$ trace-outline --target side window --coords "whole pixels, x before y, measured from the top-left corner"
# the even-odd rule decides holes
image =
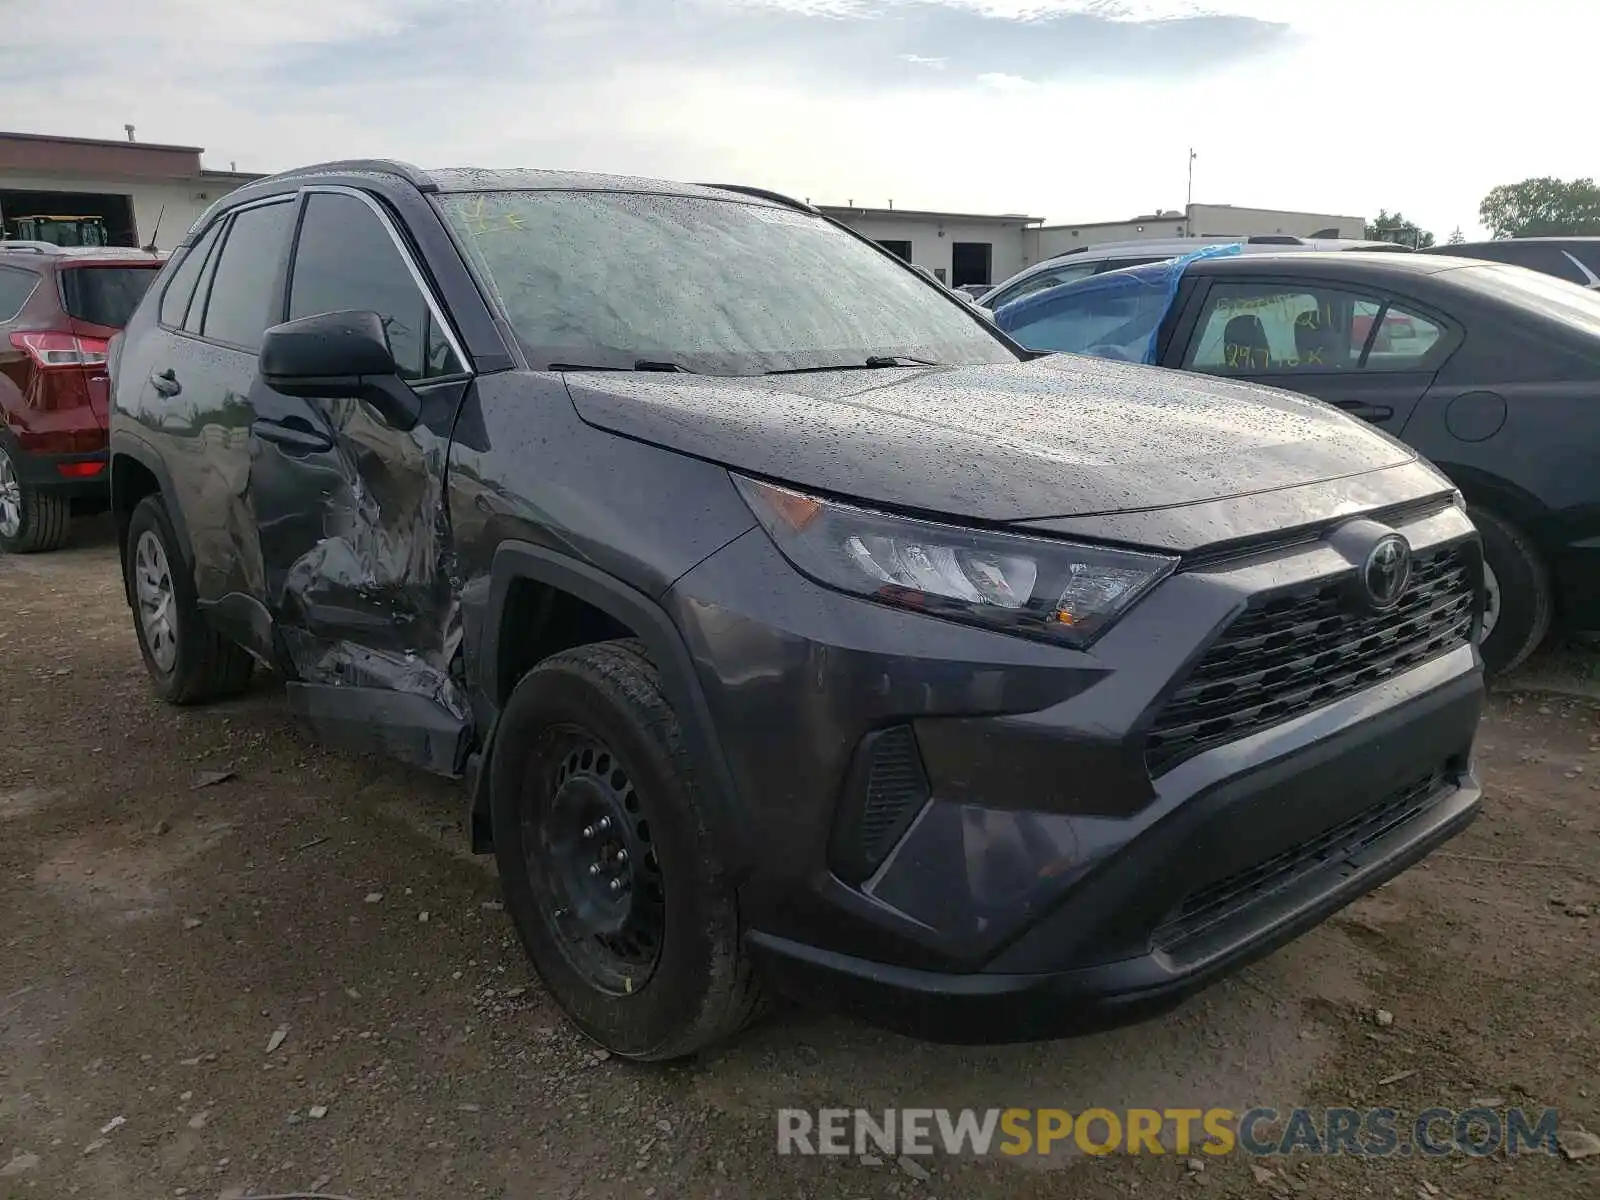
[[[1183,366],[1216,374],[1314,373],[1361,370],[1410,370],[1422,365],[1444,332],[1437,324],[1396,304],[1317,285],[1277,285],[1218,283],[1212,286]]]
[[[176,328],[183,326],[203,267],[216,241],[223,222],[215,222],[198,241],[191,246],[177,265],[162,295],[160,310],[160,324]]]
[[[0,323],[5,323],[18,315],[39,281],[38,276],[30,272],[0,267]]]
[[[1069,296],[1051,301],[1019,323],[1005,330],[1016,340],[1029,349],[1080,353],[1102,343],[1104,338],[1133,318],[1137,307],[1134,296],[1107,296],[1097,294],[1089,296]]]
[[[1093,354],[1098,357],[1137,362],[1146,361],[1154,335],[1168,309],[1165,289],[1145,286],[1143,281],[1119,280],[1114,285],[1087,285],[1058,298],[1047,298],[1021,322],[1001,322],[1014,339],[1030,349]]]
[[[204,337],[252,350],[257,349],[265,329],[279,321],[274,287],[279,269],[287,253],[294,210],[292,202],[282,202],[239,211],[233,219],[219,253],[204,310],[201,332]]]
[[[402,379],[423,380],[459,373],[463,368],[440,331],[421,290],[400,251],[377,215],[361,199],[337,193],[314,193],[308,196],[296,248],[290,288],[289,316],[291,320],[322,313],[355,310],[374,311],[381,317]]]
[[[1033,293],[1094,274],[1096,269],[1095,264],[1074,264],[1041,272],[1022,281],[1006,292],[996,297],[995,308]]]
[[[1383,308],[1368,300],[1356,305],[1359,313],[1365,305],[1369,331],[1376,322],[1376,334],[1371,338],[1362,367],[1366,370],[1413,370],[1425,360],[1444,332],[1437,324],[1392,302]]]

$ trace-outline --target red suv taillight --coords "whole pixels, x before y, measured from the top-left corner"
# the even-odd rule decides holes
[[[64,367],[85,367],[107,364],[107,341],[103,339],[81,337],[68,333],[44,332],[11,333],[10,340],[14,347],[27,353],[38,367],[45,369]]]

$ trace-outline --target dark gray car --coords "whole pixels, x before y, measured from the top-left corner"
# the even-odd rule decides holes
[[[1471,754],[1481,704],[1479,544],[1453,486],[1401,444],[1321,404],[1250,385],[1065,357],[1033,360],[958,297],[803,204],[749,190],[541,172],[436,171],[371,162],[324,165],[252,183],[213,207],[193,229],[113,351],[112,489],[134,626],[156,691],[178,704],[240,692],[258,660],[287,675],[289,702],[315,726],[469,782],[474,843],[497,854],[509,914],[549,991],[586,1032],[620,1054],[651,1060],[686,1054],[742,1026],[771,986],[929,1037],[993,1042],[1087,1029],[1153,1012],[1320,921],[1462,829],[1479,807]]]
[[[1560,278],[1592,290],[1600,290],[1600,237],[1529,237],[1496,239],[1487,241],[1438,245],[1422,249],[1422,254],[1440,254],[1458,258],[1472,258],[1518,266]]]

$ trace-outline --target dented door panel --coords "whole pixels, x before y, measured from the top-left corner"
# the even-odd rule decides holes
[[[431,416],[409,432],[394,430],[358,399],[308,400],[285,396],[258,382],[252,398],[257,416],[251,459],[251,493],[261,540],[268,606],[273,614],[280,651],[296,682],[318,689],[350,689],[342,697],[300,689],[298,706],[319,726],[368,724],[388,750],[450,774],[459,769],[460,746],[433,730],[439,720],[465,728],[470,713],[452,667],[460,644],[449,515],[443,500],[449,426],[465,385],[451,384],[429,388]],[[425,701],[439,713],[384,700],[373,692],[391,692]],[[396,723],[415,728],[409,733],[392,730]]]

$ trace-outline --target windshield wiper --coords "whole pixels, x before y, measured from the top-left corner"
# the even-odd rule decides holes
[[[553,371],[627,371],[677,373],[696,373],[675,362],[658,360],[638,359],[630,366],[559,363],[550,363],[546,369]]]
[[[938,362],[910,356],[869,356],[864,361],[839,364],[781,369],[766,371],[766,375],[780,375],[851,370],[893,368],[904,367],[932,367],[944,365]]]

